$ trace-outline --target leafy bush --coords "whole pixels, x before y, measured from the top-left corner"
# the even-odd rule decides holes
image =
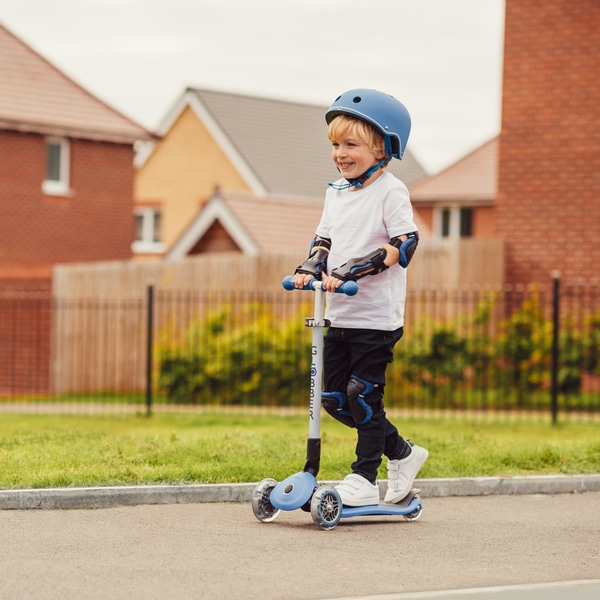
[[[394,361],[388,370],[388,389],[394,392],[391,398],[386,396],[386,405],[396,407],[426,406],[441,408],[527,408],[547,406],[552,375],[552,322],[546,316],[538,295],[534,292],[511,314],[501,319],[496,297],[484,297],[472,313],[441,324],[425,317],[411,326],[406,339],[397,344]],[[180,404],[259,405],[300,405],[306,403],[309,388],[311,334],[303,327],[303,316],[297,315],[288,319],[274,319],[270,306],[252,303],[235,310],[230,304],[202,319],[198,318],[189,325],[177,343],[164,334],[158,348],[159,364],[159,385],[168,402]],[[558,373],[559,390],[566,395],[581,394],[583,373],[600,374],[600,311],[577,326],[567,320],[560,334],[560,369]]]
[[[553,328],[552,321],[546,317],[538,293],[534,290],[516,311],[494,324],[495,300],[485,297],[471,315],[464,315],[442,326],[424,318],[410,329],[407,339],[400,342],[396,348],[394,361],[388,371],[388,386],[395,391],[402,390],[402,394],[386,401],[388,405],[401,407],[424,406],[443,408],[467,408],[471,405],[478,408],[529,408],[547,406],[550,400],[549,391],[552,378],[552,356]],[[565,395],[582,394],[583,373],[600,374],[600,312],[578,324],[565,320],[559,336],[558,390]]]
[[[298,403],[300,393],[308,391],[310,367],[310,341],[299,317],[286,322],[274,319],[268,306],[252,304],[241,309],[242,314],[236,313],[231,306],[225,306],[204,320],[195,320],[187,329],[183,339],[178,345],[166,340],[159,345],[159,387],[165,393],[168,402],[179,404],[208,404],[233,405],[270,404],[287,405]]]

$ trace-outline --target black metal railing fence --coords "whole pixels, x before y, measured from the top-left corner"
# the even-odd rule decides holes
[[[303,321],[312,312],[309,295],[295,292],[171,291],[149,287],[138,298],[65,300],[40,292],[0,293],[0,407],[16,409],[76,406],[98,410],[123,405],[146,411],[203,406],[305,406],[309,392],[310,334]],[[405,336],[399,343],[388,372],[385,404],[394,410],[467,412],[488,415],[525,412],[549,415],[555,423],[559,416],[576,415],[593,418],[600,413],[600,300],[596,283],[563,283],[556,277],[550,287],[534,285],[489,289],[433,290],[408,293]]]

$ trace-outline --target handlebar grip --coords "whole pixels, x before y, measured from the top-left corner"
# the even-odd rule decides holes
[[[341,284],[341,286],[335,290],[335,293],[342,293],[351,296],[355,295],[359,292],[359,287],[357,283],[353,281],[346,281]],[[296,288],[293,282],[293,276],[286,276],[282,282],[283,287],[288,291],[292,291],[301,288]],[[309,283],[302,288],[302,290],[313,290],[317,287],[321,287],[322,283],[316,279],[312,279]]]

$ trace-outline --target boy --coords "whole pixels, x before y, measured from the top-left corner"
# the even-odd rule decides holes
[[[384,501],[397,504],[407,496],[420,469],[428,457],[427,450],[404,440],[386,416],[383,400],[386,366],[393,358],[393,347],[403,335],[406,271],[419,240],[407,187],[384,168],[393,157],[402,159],[411,127],[410,117],[404,106],[392,96],[374,90],[356,89],[344,93],[335,100],[326,114],[333,161],[343,177],[328,188],[323,213],[307,260],[296,269],[293,282],[300,289],[314,278],[321,279],[325,290],[332,292],[345,281],[361,279],[359,293],[351,298],[341,294],[328,294],[326,316],[331,323],[324,340],[324,388],[321,401],[326,412],[344,424],[357,429],[356,461],[351,464],[352,471],[336,488],[345,506],[363,506],[379,503],[379,490],[376,478],[384,454],[387,458],[389,485]]]

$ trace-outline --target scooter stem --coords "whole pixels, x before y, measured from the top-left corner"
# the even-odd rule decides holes
[[[312,327],[311,372],[309,416],[309,428],[307,444],[307,459],[304,470],[311,473],[316,477],[319,471],[320,465],[321,444],[320,435],[320,399],[322,387],[323,359],[323,343],[324,329],[326,325],[324,318],[324,297],[325,293],[320,285],[314,285],[314,317],[307,320],[306,325]]]

